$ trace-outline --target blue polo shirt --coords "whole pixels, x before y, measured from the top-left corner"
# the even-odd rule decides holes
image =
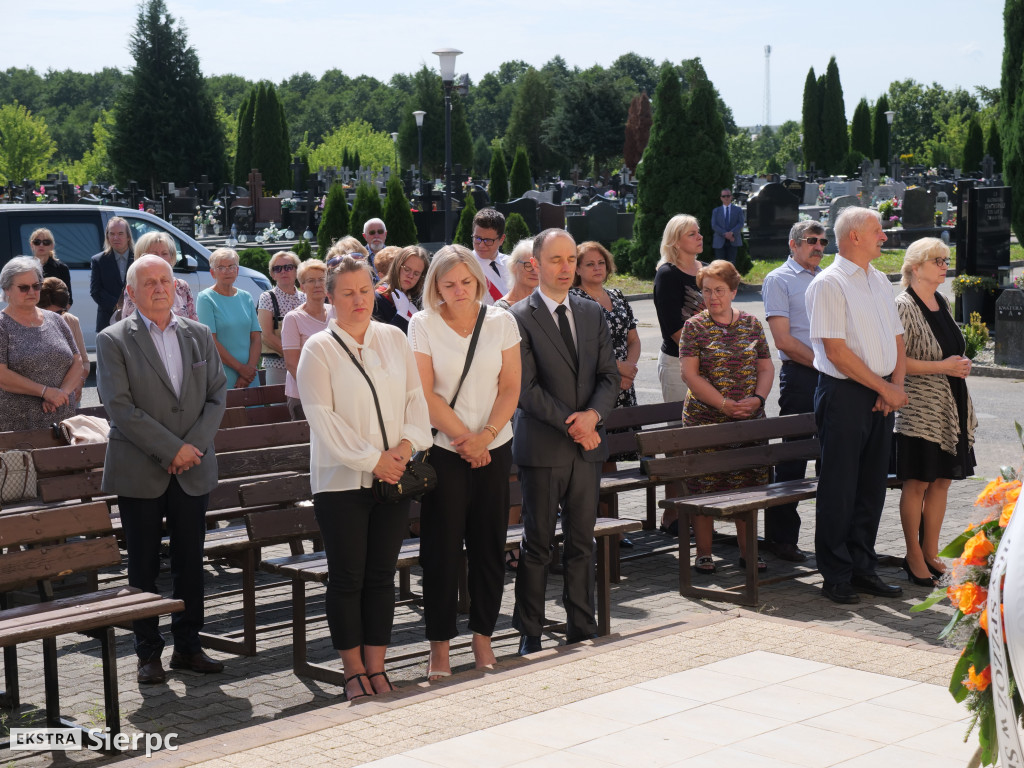
[[[789,321],[791,335],[811,349],[810,322],[805,302],[805,292],[815,276],[821,272],[820,266],[813,271],[803,268],[791,255],[785,263],[768,274],[763,281],[762,294],[766,317],[786,317]],[[782,360],[787,362],[790,358],[780,350],[779,355]]]

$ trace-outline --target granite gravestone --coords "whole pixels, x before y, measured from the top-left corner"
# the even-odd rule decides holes
[[[768,183],[761,188],[756,195],[748,199],[746,216],[749,231],[748,244],[751,258],[768,260],[784,258],[788,252],[789,231],[799,218],[799,199],[779,183]]]
[[[944,191],[938,191],[935,196],[935,211],[938,216],[938,224],[943,225],[947,224],[949,215],[948,204],[948,194]]]
[[[618,238],[617,213],[617,204],[603,200],[598,200],[583,210],[586,226],[587,240],[596,240],[608,245]]]
[[[556,228],[561,229],[565,227],[566,215],[564,206],[544,202],[538,203],[538,216],[540,229]]]
[[[828,224],[826,228],[826,236],[829,242],[825,249],[825,253],[837,253],[837,244],[834,229],[834,225],[838,217],[844,209],[860,205],[859,199],[854,196],[850,195],[839,197],[833,200],[829,207],[828,220]]]
[[[521,198],[505,203],[497,203],[494,207],[507,218],[513,213],[519,213],[525,221],[531,233],[535,235],[540,231],[537,218],[537,203],[533,200],[526,198]]]
[[[820,190],[818,185],[812,181],[805,182],[802,200],[803,205],[813,206],[818,204],[818,198]]]
[[[965,270],[967,274],[987,275],[996,278],[1000,269],[1009,268],[1010,244],[1010,211],[1011,189],[1007,187],[973,187],[968,193],[966,211],[967,222]]]
[[[805,182],[793,178],[789,178],[782,182],[783,187],[793,194],[797,199],[802,201],[804,198],[804,194]]]
[[[908,230],[934,227],[935,201],[935,196],[924,189],[918,187],[907,190],[904,196],[902,208],[902,227]]]
[[[995,323],[995,362],[1000,365],[1019,367],[1024,366],[1024,291],[1015,288],[1003,290],[996,302]]]

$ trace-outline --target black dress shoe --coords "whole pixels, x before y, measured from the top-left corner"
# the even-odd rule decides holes
[[[620,547],[632,549],[635,546],[633,541],[629,537],[624,537],[620,539],[619,544]]]
[[[164,683],[166,679],[166,674],[159,656],[147,661],[139,660],[138,665],[137,682],[141,684],[157,684]]]
[[[914,574],[908,560],[904,557],[903,564],[903,568],[907,574],[909,581],[917,586],[930,587],[935,587],[935,581],[931,576],[927,577],[919,577]]]
[[[201,673],[221,673],[224,669],[224,663],[213,659],[202,651],[192,654],[185,654],[175,651],[172,655],[170,661],[170,667],[173,669],[185,669]]]
[[[823,595],[834,602],[842,604],[851,604],[860,602],[860,597],[856,590],[848,583],[832,584],[826,582],[822,586],[822,591]]]
[[[800,550],[796,545],[789,543],[783,543],[775,542],[771,545],[770,550],[775,556],[782,560],[797,563],[802,563],[807,561],[807,555]]]
[[[521,635],[518,655],[523,656],[541,651],[542,649],[541,640],[540,636]]]
[[[598,638],[598,633],[588,633],[586,634],[575,635],[571,637],[567,637],[566,645],[576,644],[588,640],[594,640]]]
[[[851,579],[851,586],[858,592],[884,597],[893,597],[901,595],[903,591],[900,586],[887,584],[881,580],[877,574],[873,574],[869,576],[853,576]]]

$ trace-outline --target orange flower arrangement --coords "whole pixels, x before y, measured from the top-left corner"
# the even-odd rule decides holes
[[[964,565],[977,566],[982,566],[986,564],[989,556],[994,553],[995,549],[991,542],[987,538],[984,530],[981,530],[966,542],[961,560]]]
[[[969,690],[975,692],[982,692],[986,690],[991,683],[991,666],[985,667],[980,674],[976,674],[975,665],[970,665],[968,672],[968,676],[963,685]]]

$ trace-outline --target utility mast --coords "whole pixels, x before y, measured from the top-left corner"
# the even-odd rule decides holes
[[[771,126],[771,101],[770,78],[770,65],[771,45],[764,45],[765,63],[764,101],[763,108],[763,113],[764,127],[767,128]]]

